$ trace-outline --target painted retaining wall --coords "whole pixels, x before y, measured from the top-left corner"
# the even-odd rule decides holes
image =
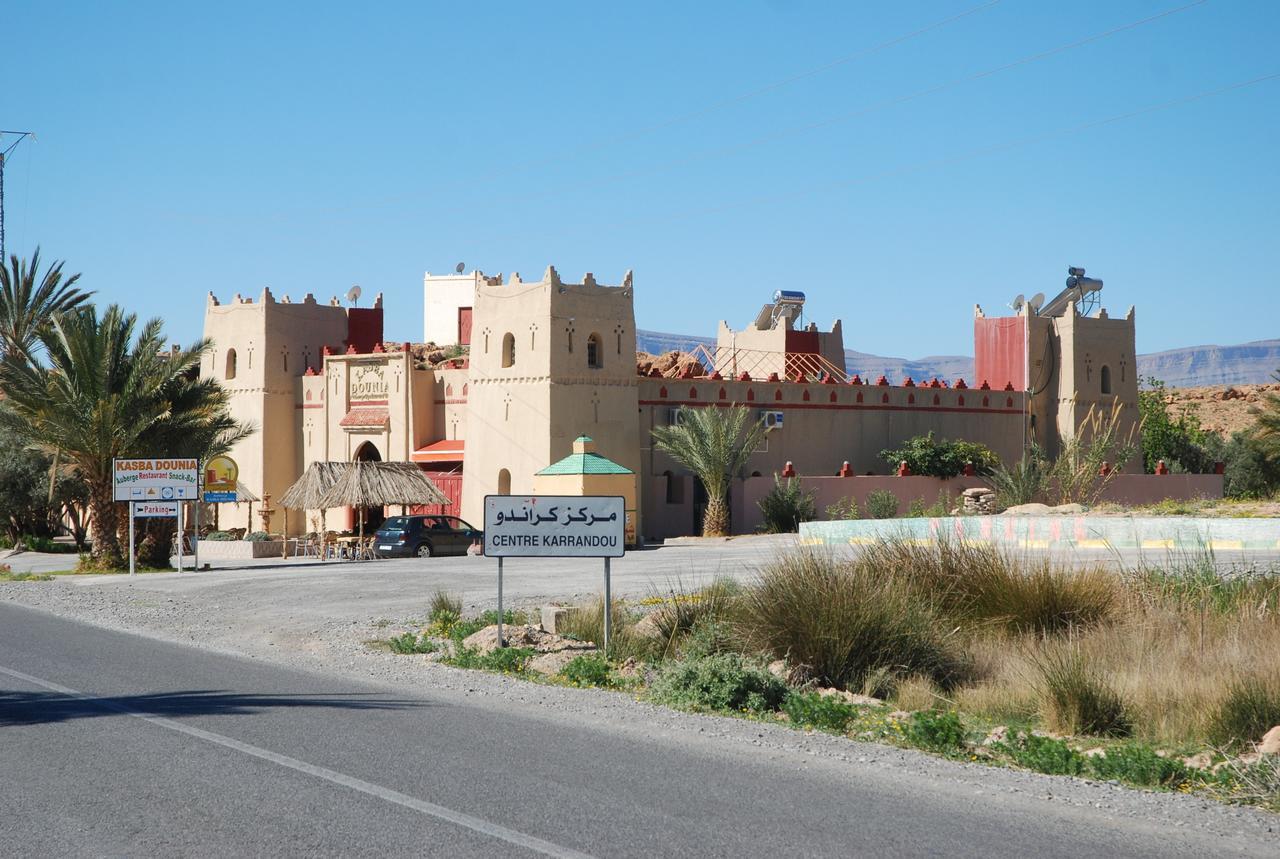
[[[200,561],[211,560],[241,560],[253,558],[280,557],[284,549],[281,541],[248,541],[240,540],[222,541],[201,539],[199,545]],[[294,541],[289,540],[289,552],[292,553]]]
[[[1199,551],[1280,550],[1280,519],[1228,519],[1189,517],[1119,516],[1074,516],[1068,515],[1014,516],[1003,515],[879,520],[852,520],[802,523],[800,529],[801,544],[836,547],[869,543],[879,539],[935,540],[944,537],[1013,548],[1034,549],[1057,548],[1097,549],[1126,548]]]

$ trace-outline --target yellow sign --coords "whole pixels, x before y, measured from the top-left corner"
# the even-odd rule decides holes
[[[205,483],[204,492],[236,492],[238,477],[238,466],[234,460],[227,456],[216,456],[206,462],[204,472]]]

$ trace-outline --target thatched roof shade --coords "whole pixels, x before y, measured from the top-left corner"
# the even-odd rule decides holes
[[[346,471],[352,463],[327,461],[312,463],[301,477],[283,493],[276,503],[279,507],[298,510],[321,510],[340,505],[326,505],[321,503],[323,496]]]
[[[449,504],[449,500],[415,464],[403,462],[355,462],[345,464],[345,471],[311,509],[327,509],[346,506],[357,507],[377,507],[389,505],[414,505]]]
[[[262,500],[242,483],[237,480],[236,488],[237,503],[244,502],[258,502]]]

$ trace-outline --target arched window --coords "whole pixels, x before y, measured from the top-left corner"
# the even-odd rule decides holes
[[[587,362],[589,367],[596,368],[602,368],[603,364],[603,352],[600,334],[593,333],[588,336],[587,343]]]
[[[498,476],[498,483],[497,494],[502,495],[511,495],[511,478],[510,471],[504,468],[499,471]]]
[[[513,334],[509,332],[503,336],[502,359],[501,367],[508,368],[514,366],[515,354],[515,338]]]
[[[1112,394],[1111,373],[1109,366],[1103,365],[1100,372],[1101,394]]]
[[[228,380],[235,379],[237,368],[237,358],[235,349],[229,349],[226,353],[224,378]]]

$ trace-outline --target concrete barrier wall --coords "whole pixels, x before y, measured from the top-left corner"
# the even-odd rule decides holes
[[[200,560],[240,560],[252,558],[280,557],[284,549],[281,541],[247,541],[241,540],[229,541],[207,540],[201,539],[199,543]],[[292,553],[294,541],[289,540],[289,552]]]
[[[1098,549],[1121,548],[1197,550],[1280,550],[1280,519],[1226,519],[1187,517],[1043,515],[1039,516],[983,516],[878,520],[853,520],[803,523],[800,528],[801,543],[835,547],[868,543],[880,539],[932,540],[950,538],[1015,548],[1065,548]]]

